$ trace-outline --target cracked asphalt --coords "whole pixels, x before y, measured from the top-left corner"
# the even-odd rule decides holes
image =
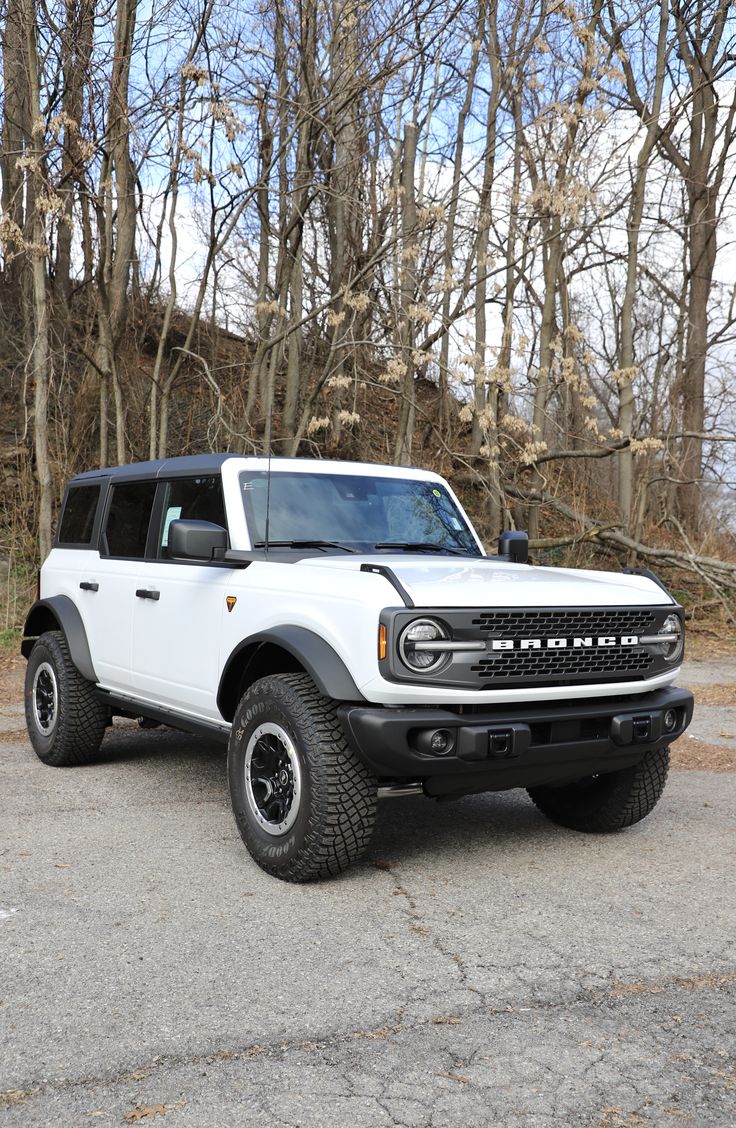
[[[732,1128],[736,1122],[735,773],[673,772],[660,805],[644,823],[617,836],[593,837],[555,828],[518,791],[439,804],[409,798],[383,802],[371,851],[365,860],[335,882],[298,887],[271,880],[249,861],[227,805],[224,750],[169,731],[140,732],[120,726],[106,741],[106,760],[90,767],[54,771],[40,764],[20,735],[18,705],[3,706],[4,742],[0,749],[0,1126],[82,1126],[164,1122],[174,1128],[249,1126],[541,1126]]]

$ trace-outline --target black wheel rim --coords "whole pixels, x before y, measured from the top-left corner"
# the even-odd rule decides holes
[[[58,712],[58,688],[55,671],[52,665],[43,661],[35,672],[32,691],[32,705],[34,722],[39,732],[45,736],[49,736],[53,732],[57,722]]]
[[[250,736],[246,749],[244,769],[246,797],[250,814],[261,829],[273,836],[281,836],[290,829],[297,817],[301,800],[302,788],[301,768],[297,752],[290,736],[280,725],[269,722],[259,725]]]

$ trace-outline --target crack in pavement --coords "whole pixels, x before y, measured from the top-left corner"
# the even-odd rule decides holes
[[[533,1005],[495,1008],[484,1004],[449,1016],[438,1016],[405,1024],[402,1007],[397,1011],[397,1021],[368,1029],[344,1031],[316,1039],[255,1043],[239,1048],[222,1048],[181,1055],[160,1054],[140,1065],[117,1073],[44,1081],[39,1084],[26,1083],[12,1090],[0,1091],[0,1110],[7,1109],[34,1097],[103,1085],[108,1086],[144,1080],[157,1070],[169,1070],[184,1066],[211,1064],[267,1058],[282,1061],[294,1053],[314,1054],[355,1042],[384,1040],[401,1033],[417,1034],[432,1028],[446,1027],[450,1029],[479,1016],[487,1018],[520,1014],[526,1019],[534,1014],[608,1003],[621,1003],[635,995],[677,993],[684,991],[719,990],[736,984],[736,971],[725,973],[696,973],[690,976],[668,976],[656,981],[615,982],[605,990],[586,990],[571,998],[538,1002]],[[447,1051],[454,1072],[472,1064],[474,1056],[457,1058],[448,1046]]]
[[[485,999],[484,993],[468,982],[467,965],[461,955],[445,945],[441,937],[429,927],[418,907],[415,896],[408,890],[404,881],[400,880],[390,863],[385,863],[376,868],[386,871],[394,886],[393,895],[403,898],[406,904],[405,914],[409,919],[409,927],[412,933],[429,940],[433,947],[443,958],[451,961],[455,966],[461,986],[481,998]]]

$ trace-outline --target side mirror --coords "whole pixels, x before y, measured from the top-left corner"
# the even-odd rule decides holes
[[[171,522],[168,531],[168,557],[211,561],[217,554],[222,554],[228,549],[228,532],[221,526],[208,521],[189,519],[178,519]]]
[[[512,562],[519,563],[528,563],[528,536],[527,532],[511,531],[500,533],[498,544],[498,555]]]

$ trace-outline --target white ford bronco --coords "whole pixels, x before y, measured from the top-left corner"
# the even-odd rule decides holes
[[[227,742],[230,793],[236,822],[250,854],[267,873],[299,882],[338,873],[361,854],[370,839],[378,796],[418,792],[442,800],[485,791],[525,788],[541,811],[562,826],[595,833],[629,827],[652,811],[665,785],[670,744],[691,722],[692,694],[674,686],[683,653],[683,611],[654,575],[643,570],[611,573],[532,566],[525,533],[502,533],[496,557],[487,555],[457,498],[442,477],[419,469],[339,462],[218,455],[177,458],[81,473],[67,487],[54,547],[41,569],[39,597],[26,618],[22,651],[27,661],[25,700],[30,741],[43,763],[62,767],[92,761],[115,714],[163,724]]]

